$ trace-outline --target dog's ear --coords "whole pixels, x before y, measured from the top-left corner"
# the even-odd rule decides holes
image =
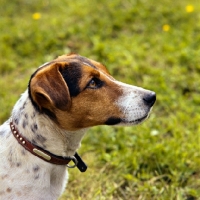
[[[42,110],[42,108],[48,109],[52,111],[56,109],[65,110],[67,110],[71,104],[71,100],[69,92],[68,87],[63,77],[60,72],[62,65],[61,63],[56,63],[38,70],[35,74],[30,81],[29,86],[30,93],[31,97],[35,103],[36,103],[40,110]]]

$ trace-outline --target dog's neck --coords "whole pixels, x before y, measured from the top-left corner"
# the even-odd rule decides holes
[[[18,101],[14,107],[12,114],[12,118],[13,122],[19,131],[21,135],[22,135],[28,140],[32,143],[56,155],[61,156],[73,156],[78,148],[80,147],[81,140],[86,130],[87,129],[82,129],[78,131],[68,131],[62,129],[47,116],[39,113],[32,104],[30,100],[28,94],[27,90],[21,97]]]

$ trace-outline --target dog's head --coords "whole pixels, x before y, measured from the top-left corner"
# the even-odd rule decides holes
[[[76,130],[97,125],[134,125],[139,123],[148,117],[150,111],[156,99],[156,96],[154,92],[120,82],[114,79],[103,65],[97,62],[75,54],[61,56],[51,62],[45,64],[39,68],[31,77],[29,85],[29,94],[32,101],[39,111],[45,113],[54,120],[58,125],[67,130]]]

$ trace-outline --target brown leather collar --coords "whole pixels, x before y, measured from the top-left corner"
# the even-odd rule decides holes
[[[19,132],[11,120],[10,125],[10,127],[12,132],[14,136],[17,140],[19,144],[20,144],[27,150],[34,155],[40,158],[45,161],[53,164],[62,165],[67,165],[67,167],[72,168],[77,166],[81,172],[82,172],[86,171],[87,167],[80,157],[77,152],[76,152],[74,156],[66,157],[58,156],[51,153],[45,150],[40,147],[33,144],[23,137]],[[74,165],[70,166],[67,164],[72,160],[74,163]]]

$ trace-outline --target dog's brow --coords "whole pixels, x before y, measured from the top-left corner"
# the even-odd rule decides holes
[[[76,59],[82,63],[86,65],[94,68],[97,69],[97,68],[94,64],[93,65],[91,61],[86,58],[82,56],[76,56],[75,59]]]
[[[83,62],[82,61],[83,64],[96,69],[98,68],[93,65],[89,63]]]

